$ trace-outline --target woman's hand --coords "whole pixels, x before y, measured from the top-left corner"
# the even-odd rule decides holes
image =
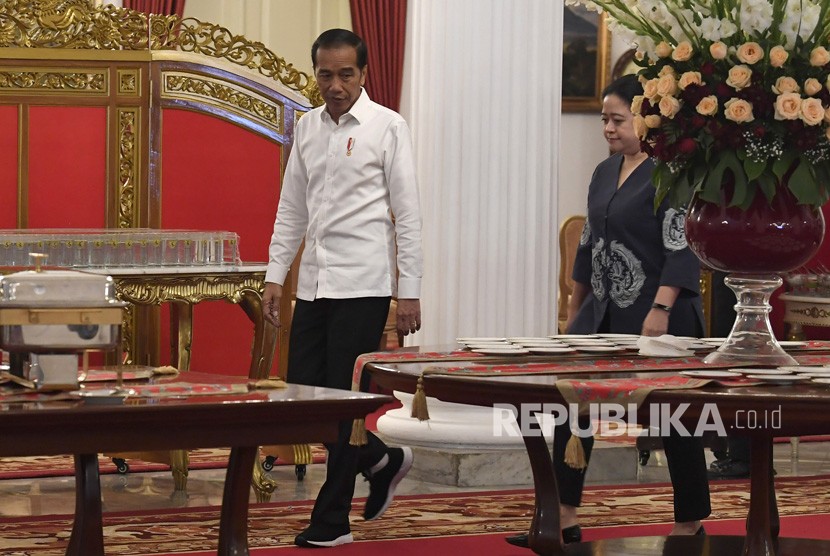
[[[641,334],[645,336],[659,336],[667,333],[669,317],[669,313],[663,310],[653,308],[648,313],[643,323]]]

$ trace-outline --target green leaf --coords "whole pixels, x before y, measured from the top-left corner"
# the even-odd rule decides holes
[[[765,173],[758,176],[757,181],[759,187],[767,200],[770,201],[774,197],[776,190],[776,185],[777,181],[773,176],[767,173]]]
[[[804,159],[800,159],[799,163],[789,178],[787,183],[790,190],[796,197],[799,203],[814,205],[819,202],[818,191],[818,184],[811,164]]]
[[[786,150],[778,160],[773,163],[773,172],[779,180],[783,180],[784,176],[791,167],[798,155],[794,150]]]
[[[766,168],[766,161],[758,162],[748,158],[743,161],[743,168],[747,178],[750,182],[756,180],[763,173]]]

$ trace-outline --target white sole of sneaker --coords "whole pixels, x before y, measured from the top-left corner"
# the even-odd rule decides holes
[[[413,456],[411,448],[407,447],[402,447],[403,455],[403,459],[400,468],[390,483],[387,499],[377,514],[366,521],[369,521],[377,519],[383,515],[393,500],[395,491],[397,486],[406,475],[410,469],[413,463]]]
[[[304,546],[323,547],[333,547],[351,543],[354,541],[352,533],[348,533],[348,534],[338,537],[330,541],[312,541],[307,539],[303,539]]]

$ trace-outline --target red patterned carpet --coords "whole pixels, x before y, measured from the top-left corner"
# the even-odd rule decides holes
[[[371,522],[353,521],[356,547],[337,551],[340,556],[355,554],[386,554],[382,544],[395,539],[449,539],[444,548],[432,550],[434,554],[446,555],[449,545],[469,535],[468,544],[485,540],[500,554],[528,554],[510,550],[501,539],[505,534],[528,529],[533,503],[532,491],[508,491],[400,497],[381,520]],[[187,554],[215,553],[219,507],[122,514],[106,513],[104,517],[106,551],[108,555]],[[582,512],[586,540],[644,534],[667,534],[672,518],[670,487],[662,484],[588,488]],[[830,476],[776,479],[780,515],[784,516],[781,535],[829,539],[826,516],[814,517],[830,510]],[[287,556],[293,549],[273,549],[290,546],[296,533],[304,528],[313,502],[298,502],[252,505],[250,513],[250,548],[255,549],[252,556],[269,556],[272,552]],[[7,519],[0,523],[0,553],[18,556],[58,556],[64,553],[72,519],[67,516]],[[712,486],[713,514],[706,526],[711,534],[740,534],[748,502],[748,482],[716,482]],[[788,525],[787,516],[799,516],[799,524]],[[356,500],[356,506],[361,508],[363,500]]]

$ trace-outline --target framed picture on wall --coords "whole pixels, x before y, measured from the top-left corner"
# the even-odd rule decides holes
[[[562,112],[589,112],[601,110],[601,93],[609,81],[610,36],[605,21],[605,15],[590,11],[581,6],[565,6],[564,13],[562,88]]]

